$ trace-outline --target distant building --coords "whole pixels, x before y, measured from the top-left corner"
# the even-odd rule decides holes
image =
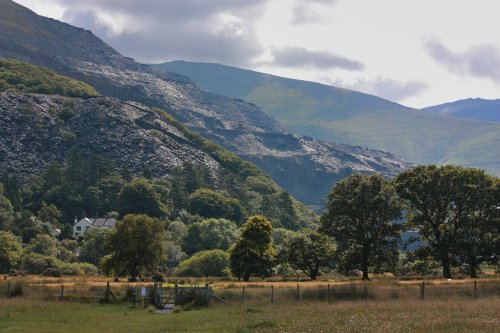
[[[73,228],[73,233],[76,235],[82,235],[88,230],[94,228],[113,228],[116,223],[116,218],[112,217],[106,217],[102,218],[83,218],[78,221],[75,217],[75,222]]]

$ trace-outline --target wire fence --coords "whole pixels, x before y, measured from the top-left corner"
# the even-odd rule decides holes
[[[334,283],[330,284],[324,283],[319,284],[309,283],[287,284],[244,284],[232,283],[225,285],[215,285],[213,289],[214,301],[218,299],[230,304],[269,302],[273,303],[288,302],[325,302],[360,301],[418,300],[453,299],[471,299],[495,296],[500,296],[500,279],[495,280],[484,280],[444,282],[412,282],[400,281],[386,284],[373,282],[361,283],[357,282],[338,284]],[[27,299],[71,301],[84,302],[105,302],[109,301],[154,304],[154,283],[149,283],[129,285],[123,283],[117,284],[102,283],[95,285],[87,283],[49,283],[31,284],[19,279],[13,279],[0,282],[0,298],[22,297]]]

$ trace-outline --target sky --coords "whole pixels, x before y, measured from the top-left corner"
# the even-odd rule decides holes
[[[250,69],[286,77],[323,83],[369,93],[413,107],[419,108],[472,97],[493,99],[500,98],[500,21],[498,17],[500,1],[494,0],[240,0],[14,0],[41,15],[46,16],[88,29],[121,53],[144,63],[158,63],[174,60],[213,62]]]

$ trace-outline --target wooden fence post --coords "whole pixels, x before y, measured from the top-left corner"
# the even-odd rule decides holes
[[[296,299],[298,303],[300,296],[300,287],[298,283],[297,285],[296,294]]]
[[[177,305],[178,303],[178,281],[176,280],[174,287],[174,304]]]
[[[207,303],[208,305],[210,297],[209,292],[209,285],[207,282],[205,285],[205,300]]]
[[[110,284],[108,280],[107,282],[105,294],[105,302],[108,303],[110,299],[109,295],[110,293]]]
[[[423,300],[424,300],[425,294],[425,281],[422,281],[422,283],[420,287],[420,299]]]
[[[60,297],[61,302],[64,298],[64,285],[61,285],[60,296]]]
[[[274,301],[274,287],[275,286],[271,285],[271,303],[275,302]]]
[[[137,287],[134,287],[133,296],[133,304],[136,309],[137,307]]]
[[[478,281],[474,280],[474,297],[477,298],[478,298],[477,286],[477,282]]]
[[[327,293],[328,297],[328,302],[331,303],[331,288],[329,283],[328,285],[328,295]]]
[[[245,285],[244,287],[243,285],[241,294],[240,298],[241,304],[243,304],[245,296]]]
[[[7,298],[11,298],[11,283],[9,280],[7,288]]]

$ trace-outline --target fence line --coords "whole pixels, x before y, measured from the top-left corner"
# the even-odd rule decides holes
[[[449,298],[462,298],[477,299],[483,297],[500,296],[500,279],[483,281],[477,280],[461,283],[435,283],[423,281],[419,283],[406,283],[402,281],[392,284],[386,284],[374,282],[343,284],[339,285],[331,284],[313,285],[301,284],[284,286],[279,284],[266,286],[254,285],[240,285],[234,284],[224,287],[214,288],[213,293],[216,298],[230,304],[258,302],[267,302],[274,303],[294,301],[295,302],[310,301],[330,303],[344,301],[397,300],[427,300]],[[147,295],[140,298],[146,300],[146,304],[155,304],[153,284],[136,285],[132,286],[123,284],[111,287],[109,282],[105,285],[74,284],[30,285],[21,280],[13,279],[0,284],[0,298],[22,297],[32,299],[71,301],[93,301],[110,302],[111,300],[131,302],[136,305],[139,301],[137,290],[143,286],[147,288]],[[178,286],[173,288],[178,292],[182,287]]]

